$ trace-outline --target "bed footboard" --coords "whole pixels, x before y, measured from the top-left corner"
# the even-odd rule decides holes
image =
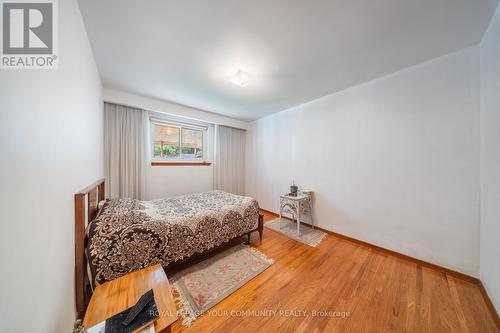
[[[91,295],[91,283],[87,271],[87,259],[85,255],[85,248],[87,244],[87,238],[85,234],[85,228],[94,218],[98,210],[98,202],[105,199],[105,181],[102,179],[75,194],[74,196],[75,206],[75,294],[77,318],[83,318],[87,306]]]

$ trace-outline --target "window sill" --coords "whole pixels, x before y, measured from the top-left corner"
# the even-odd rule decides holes
[[[213,163],[209,162],[151,162],[151,166],[209,166]]]

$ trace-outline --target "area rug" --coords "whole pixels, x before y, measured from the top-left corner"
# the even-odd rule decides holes
[[[240,244],[192,266],[177,273],[169,280],[174,291],[176,301],[180,306],[179,312],[183,319],[183,325],[188,326],[198,317],[269,267],[274,262],[257,250],[245,244]]]
[[[322,231],[306,226],[302,225],[300,227],[300,236],[297,236],[297,227],[296,222],[293,222],[287,219],[279,219],[279,218],[265,224],[266,227],[272,230],[280,233],[288,237],[304,244],[308,245],[312,247],[316,247],[319,245],[326,235],[326,233]]]

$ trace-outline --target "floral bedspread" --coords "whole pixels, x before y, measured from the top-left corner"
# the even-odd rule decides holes
[[[172,262],[190,257],[194,254],[203,252],[257,228],[259,215],[257,201],[253,198],[235,195],[221,191],[212,191],[202,193],[149,201],[143,201],[132,199],[108,199],[95,219],[87,228],[88,243],[87,256],[93,279],[96,285],[119,277],[133,271],[158,263],[165,266]]]

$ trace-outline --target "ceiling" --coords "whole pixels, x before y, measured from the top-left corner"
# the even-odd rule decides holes
[[[499,0],[241,0],[141,0],[80,0],[79,3],[96,61],[105,87],[162,99],[245,120],[253,120],[431,59],[479,43]],[[239,69],[248,72],[249,83],[248,87],[240,87],[228,81]]]

